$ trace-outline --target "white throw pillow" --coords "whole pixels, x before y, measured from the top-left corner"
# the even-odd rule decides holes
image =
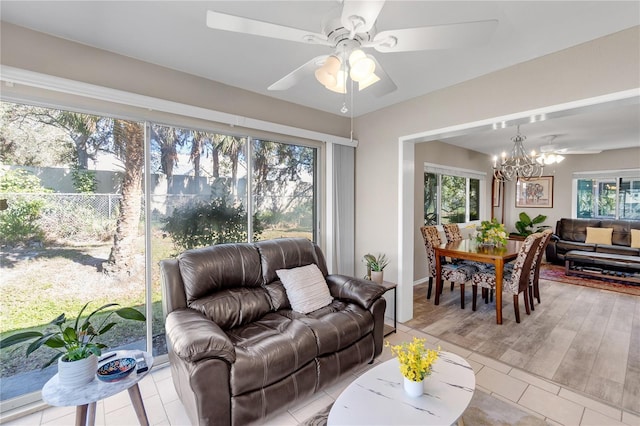
[[[285,288],[290,303],[293,310],[305,314],[314,311],[330,304],[333,300],[326,282],[322,273],[314,263],[306,266],[289,269],[281,269],[276,271],[277,274]]]

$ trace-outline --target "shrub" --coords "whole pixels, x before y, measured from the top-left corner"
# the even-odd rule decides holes
[[[176,208],[171,215],[166,219],[163,228],[171,237],[175,245],[181,249],[188,249],[224,243],[247,241],[247,214],[241,204],[235,205],[228,204],[225,198],[216,198],[208,202],[199,201],[186,206]],[[253,236],[255,240],[262,232],[263,228],[260,220],[254,214],[253,223]]]
[[[8,206],[6,210],[0,212],[0,242],[12,244],[32,240],[40,240],[44,239],[44,233],[38,223],[44,204],[44,200],[18,195],[22,193],[33,193],[52,192],[41,186],[39,177],[21,169],[4,171],[0,179],[0,193],[9,193],[18,194],[8,198]]]
[[[71,173],[72,177],[73,185],[76,191],[80,193],[94,193],[97,189],[97,183],[96,172],[88,170],[82,169],[76,166],[73,169]]]

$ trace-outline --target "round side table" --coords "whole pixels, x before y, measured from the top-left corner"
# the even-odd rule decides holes
[[[96,402],[116,394],[122,391],[127,390],[140,424],[145,426],[149,424],[138,385],[139,381],[146,376],[153,366],[153,357],[149,353],[136,350],[116,350],[116,355],[99,362],[99,366],[114,359],[125,357],[130,357],[134,358],[142,352],[149,370],[138,374],[136,370],[124,379],[109,383],[101,381],[96,378],[87,384],[82,386],[73,388],[64,387],[59,384],[57,373],[44,386],[42,390],[42,400],[51,406],[76,406],[76,426],[93,426],[95,422]],[[102,360],[112,352],[101,355]]]

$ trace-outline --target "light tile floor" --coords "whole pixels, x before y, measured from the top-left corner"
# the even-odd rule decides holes
[[[640,417],[564,387],[542,378],[414,329],[398,324],[398,332],[387,337],[388,342],[395,344],[409,340],[414,336],[426,338],[429,346],[458,354],[468,360],[476,374],[476,388],[544,420],[550,425],[609,426],[619,425],[640,426]],[[168,366],[153,368],[153,371],[139,383],[150,425],[190,425],[189,421],[174,389]],[[271,418],[263,424],[277,426],[294,426],[331,404],[354,379],[372,366],[366,366],[338,383],[300,402],[288,410]],[[127,391],[97,403],[96,426],[117,426],[138,425]],[[51,407],[15,419],[1,422],[7,425],[54,425],[58,426],[73,425],[75,420],[75,407]],[[389,351],[386,347],[374,365],[391,358]]]

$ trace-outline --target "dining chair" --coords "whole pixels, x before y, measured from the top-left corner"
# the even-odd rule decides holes
[[[444,224],[442,225],[445,235],[446,241],[449,242],[462,241],[463,237],[460,231],[458,224],[453,224]],[[446,258],[448,262],[453,263],[458,263],[460,262],[454,261],[450,258]],[[452,281],[451,286],[451,292],[454,288],[454,284]]]
[[[540,242],[545,237],[542,232],[532,234],[525,239],[519,251],[512,268],[505,268],[503,275],[502,291],[513,294],[515,319],[520,324],[519,301],[519,294],[524,292],[524,300],[526,313],[530,315],[529,292],[530,274],[532,270],[534,258],[536,254],[537,248]],[[495,289],[496,283],[496,279],[495,270],[491,271],[483,271],[475,273],[471,278],[472,284],[472,310],[476,309],[477,286],[491,290]]]
[[[441,276],[442,282],[447,281],[460,284],[461,309],[465,308],[465,299],[464,295],[465,283],[470,280],[472,276],[477,270],[471,266],[463,264],[441,263]],[[433,280],[436,275],[436,263],[435,248],[442,243],[436,226],[424,226],[420,228],[424,240],[429,266],[429,281],[427,295],[427,299],[430,299],[433,285]]]
[[[551,238],[553,231],[552,229],[545,229],[542,233],[542,238],[540,239],[534,260],[532,270],[530,274],[529,291],[529,297],[531,309],[535,311],[534,302],[534,295],[539,305],[541,303],[539,287],[539,272],[545,250]]]
[[[445,236],[448,242],[460,241],[463,240],[463,237],[458,224],[454,223],[450,223],[448,224],[443,224],[442,226],[444,230]]]

